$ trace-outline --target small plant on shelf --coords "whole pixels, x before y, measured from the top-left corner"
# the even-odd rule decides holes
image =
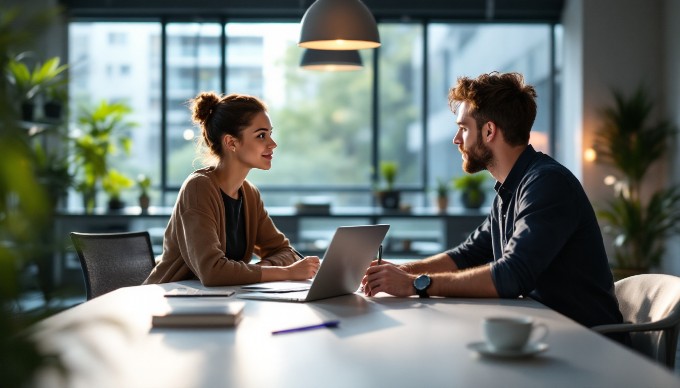
[[[400,192],[394,188],[394,185],[399,168],[398,163],[394,161],[383,161],[380,165],[380,172],[385,184],[385,189],[377,192],[378,197],[383,208],[390,209],[398,209],[400,204]]]
[[[437,184],[436,188],[437,198],[437,207],[440,212],[444,212],[448,207],[448,200],[449,190],[451,186],[451,182],[445,179],[437,178]]]
[[[488,173],[484,171],[474,174],[465,174],[453,180],[454,184],[454,188],[461,191],[461,200],[464,207],[472,209],[478,209],[485,202],[486,196],[484,185],[488,178]]]
[[[124,208],[125,204],[121,198],[122,190],[133,187],[134,181],[122,173],[114,169],[109,169],[108,173],[102,180],[102,184],[104,191],[108,194],[109,198],[108,206],[109,210],[118,210]]]
[[[137,179],[137,184],[140,190],[139,203],[140,207],[143,212],[148,210],[150,204],[150,200],[149,191],[151,184],[151,178],[144,174],[140,174]]]

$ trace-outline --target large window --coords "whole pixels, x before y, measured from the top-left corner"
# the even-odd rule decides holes
[[[475,24],[407,22],[384,22],[379,25],[382,43],[379,49],[361,51],[364,69],[351,72],[315,72],[298,67],[304,49],[297,47],[299,23],[223,22],[206,20],[200,23],[172,21],[139,23],[72,21],[69,30],[72,113],[82,104],[103,99],[126,102],[134,109],[133,120],[139,124],[132,133],[134,150],[129,158],[116,158],[116,167],[133,177],[142,172],[152,176],[156,191],[154,201],[171,206],[180,185],[189,173],[202,165],[195,145],[201,131],[191,123],[187,101],[201,91],[213,90],[222,93],[244,93],[259,96],[268,104],[278,145],[270,171],[253,171],[248,178],[259,186],[269,206],[288,206],[312,197],[331,201],[336,206],[361,206],[374,204],[373,189],[382,183],[377,170],[381,161],[393,160],[399,164],[397,187],[407,192],[405,200],[413,206],[430,206],[435,181],[461,175],[460,156],[451,142],[456,130],[455,118],[447,106],[447,92],[459,76],[473,76],[492,71],[519,71],[537,88],[539,109],[531,144],[549,154],[555,114],[553,93],[556,70],[552,68],[555,39],[551,24]]]
[[[550,153],[549,145],[552,117],[556,112],[551,111],[553,70],[551,66],[552,29],[550,25],[488,24],[453,24],[433,23],[428,26],[428,138],[427,150],[429,171],[429,184],[433,185],[437,178],[448,179],[463,174],[460,155],[452,141],[457,129],[455,118],[448,105],[448,92],[460,76],[473,77],[493,71],[504,72],[519,72],[525,76],[525,80],[536,88],[538,110],[531,136],[531,143],[537,150]],[[487,200],[491,202],[492,196],[487,196]]]
[[[78,135],[78,118],[84,111],[90,111],[104,100],[110,103],[122,102],[133,109],[128,119],[135,124],[127,133],[132,139],[131,155],[126,156],[121,152],[111,159],[112,166],[134,180],[141,173],[152,177],[157,187],[160,183],[162,169],[161,162],[161,112],[160,108],[161,88],[161,75],[160,71],[161,55],[161,25],[156,23],[85,22],[70,23],[69,34],[69,52],[70,76],[69,95],[71,100],[69,109],[74,135]],[[132,203],[136,203],[137,190],[128,190],[123,196]],[[83,204],[72,197],[70,206],[79,206]],[[101,192],[99,204],[103,203],[104,199]]]

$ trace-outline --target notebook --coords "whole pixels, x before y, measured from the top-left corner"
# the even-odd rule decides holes
[[[337,229],[324,255],[319,269],[316,275],[307,291],[285,292],[278,293],[271,290],[267,292],[250,292],[236,295],[240,298],[249,299],[296,302],[306,302],[334,297],[353,293],[359,288],[362,278],[367,268],[375,257],[380,246],[389,228],[389,224],[374,225],[342,226]]]
[[[221,303],[202,301],[193,301],[190,303],[177,303],[180,301],[175,301],[170,304],[170,310],[164,313],[152,316],[152,327],[172,328],[193,327],[227,327],[236,326],[240,321],[245,304],[244,302],[237,302]]]

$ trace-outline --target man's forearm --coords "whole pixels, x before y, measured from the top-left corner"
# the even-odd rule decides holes
[[[498,298],[499,296],[491,275],[491,268],[488,264],[482,266],[455,272],[456,273],[443,273],[431,275],[432,283],[428,293],[432,296],[465,297]]]

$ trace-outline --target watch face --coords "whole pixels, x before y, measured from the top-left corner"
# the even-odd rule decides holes
[[[430,277],[426,275],[421,275],[415,279],[414,285],[416,289],[420,290],[424,290],[425,289],[430,285],[431,281]]]

